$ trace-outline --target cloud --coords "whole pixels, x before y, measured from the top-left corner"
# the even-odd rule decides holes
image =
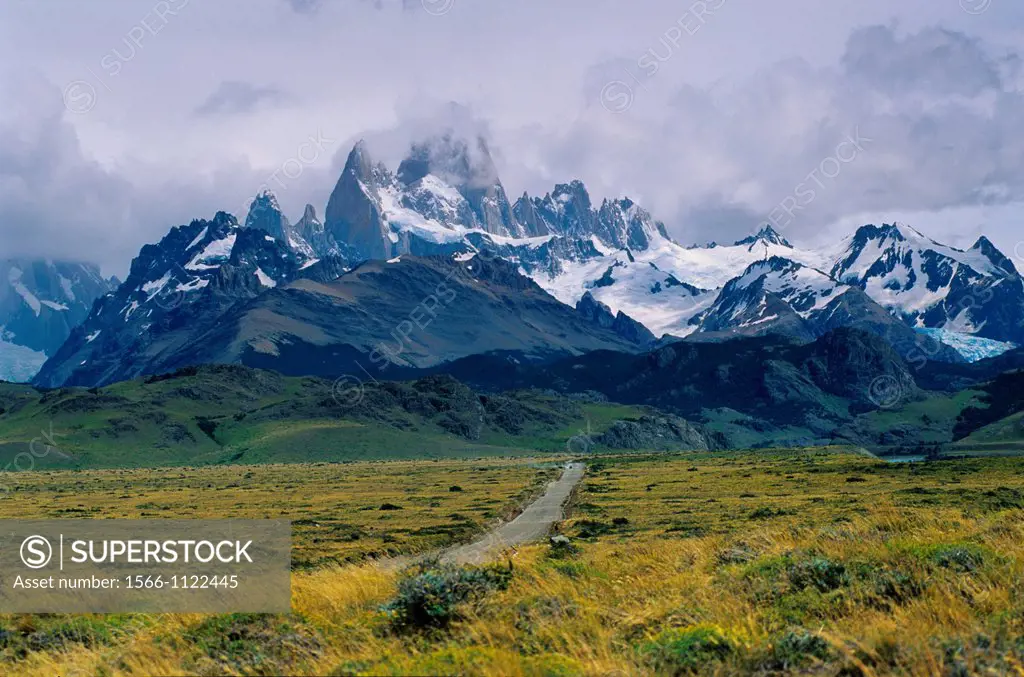
[[[237,115],[251,113],[264,104],[275,104],[284,101],[286,97],[283,91],[273,86],[260,86],[245,82],[237,81],[223,81],[217,88],[202,104],[195,109],[195,114],[201,116],[224,115]]]
[[[921,213],[1024,202],[1024,144],[1014,122],[1024,119],[1024,99],[1011,78],[1019,58],[1015,52],[1000,52],[963,33],[933,26],[902,34],[894,26],[876,25],[852,31],[834,66],[816,66],[798,57],[767,64],[752,76],[704,85],[661,83],[670,63],[644,83],[635,58],[611,57],[593,65],[582,74],[581,112],[559,124],[497,125],[480,107],[455,105],[422,95],[401,100],[392,126],[364,133],[373,155],[394,169],[416,141],[453,128],[461,138],[485,137],[509,193],[545,194],[556,183],[581,178],[596,200],[627,195],[654,212],[683,243],[736,240],[770,221],[791,240],[808,242],[823,237],[827,226],[855,214]],[[614,103],[629,103],[621,112],[600,99],[609,82],[628,87]],[[340,150],[335,166],[342,164],[351,141]]]
[[[281,0],[252,0],[252,11],[241,13],[230,4],[191,2],[179,18],[158,32],[115,77],[99,64],[108,47],[140,21],[138,8],[127,0],[88,5],[67,0],[53,0],[67,21],[57,23],[35,3],[0,3],[0,22],[23,27],[0,46],[10,62],[29,52],[51,87],[40,97],[13,88],[0,112],[0,249],[92,258],[123,269],[141,245],[163,236],[168,227],[223,210],[237,212],[263,183],[274,187],[282,205],[294,219],[308,200],[322,211],[353,141],[365,135],[374,154],[395,170],[414,141],[453,125],[466,135],[482,133],[509,194],[542,194],[573,178],[583,179],[596,199],[628,195],[653,212],[684,243],[744,237],[817,176],[812,202],[800,205],[783,233],[797,244],[822,236],[828,224],[866,214],[916,214],[925,233],[947,213],[1024,203],[1023,78],[1014,27],[1024,20],[1024,7],[996,2],[984,15],[967,15],[956,2],[866,0],[841,6],[786,0],[768,6],[728,1],[693,34],[691,3],[653,0],[638,4],[606,0],[427,3],[443,17],[410,0],[335,0],[287,4]],[[336,143],[282,189],[272,177],[293,173],[297,148],[320,129]],[[244,88],[236,98],[208,68],[210,62],[257,92],[277,84],[289,93],[267,99]],[[834,176],[835,154],[844,137],[858,133],[873,140]],[[77,107],[80,79],[97,94],[88,112],[63,110],[61,92]],[[614,80],[630,88],[610,91],[622,112],[609,111],[600,94]],[[93,39],[100,24],[122,27],[102,42]],[[1020,239],[1002,216],[998,225],[1012,246]],[[448,109],[450,100],[467,105],[461,120]],[[644,57],[659,60],[657,73],[637,62]],[[212,109],[197,125],[196,106]],[[284,105],[294,92],[303,105]]]
[[[0,111],[0,258],[27,257],[100,263],[105,273],[123,275],[143,244],[159,241],[172,227],[199,218],[211,218],[216,211],[227,211],[244,220],[243,209],[260,185],[268,182],[268,171],[254,169],[243,157],[220,162],[214,171],[200,172],[186,164],[172,171],[169,166],[128,159],[108,167],[87,156],[61,102],[61,90],[30,73],[0,83],[0,95],[13,104]],[[309,197],[300,181],[323,190],[329,173],[312,167],[302,167],[301,176],[271,186],[300,204]]]
[[[437,5],[445,5],[450,6],[455,0],[358,0],[361,2],[378,10],[383,10],[389,7],[400,7],[406,11],[414,11]],[[314,14],[330,2],[330,0],[284,0],[294,12],[301,14]]]
[[[319,8],[323,1],[324,0],[285,0],[294,11],[301,14],[308,14],[315,13]]]
[[[595,65],[584,79],[585,112],[563,130],[524,130],[497,141],[520,156],[539,155],[547,176],[580,175],[594,192],[607,196],[631,190],[685,242],[742,237],[786,204],[790,211],[782,221],[792,240],[820,236],[823,226],[859,212],[926,211],[1024,201],[1024,143],[1018,129],[1024,114],[1024,96],[1002,72],[1012,72],[1020,57],[1014,52],[996,53],[963,33],[933,27],[902,35],[890,26],[873,26],[852,32],[838,67],[816,67],[801,59],[786,59],[767,66],[748,79],[700,87],[691,85],[659,90],[656,74],[650,82],[637,82],[617,58]],[[617,105],[630,102],[622,112],[601,102],[602,83],[621,82],[630,87],[613,100]],[[504,168],[503,176],[530,183],[528,168]],[[855,153],[841,143],[858,134],[866,140]]]
[[[846,75],[853,81],[893,97],[902,97],[909,93],[919,92],[937,96],[952,96],[975,97],[987,91],[1000,89],[1003,85],[997,64],[987,52],[981,42],[962,33],[939,28],[929,28],[899,39],[890,27],[874,26],[856,30],[849,39],[842,62]]]

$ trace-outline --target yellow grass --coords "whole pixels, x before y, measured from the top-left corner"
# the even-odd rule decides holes
[[[865,675],[1024,674],[1024,526],[1020,501],[1024,501],[1024,461],[1016,459],[955,461],[920,467],[886,465],[867,458],[822,452],[764,453],[623,458],[597,462],[578,495],[573,516],[560,526],[580,552],[557,557],[545,543],[522,549],[511,558],[512,584],[463,606],[460,620],[443,630],[397,631],[380,608],[395,595],[399,572],[369,564],[323,566],[293,574],[293,614],[288,617],[221,617],[242,642],[227,647],[202,633],[212,619],[204,616],[153,616],[132,618],[129,630],[91,646],[73,642],[2,663],[9,672],[28,675],[311,674],[632,675],[653,673]],[[725,648],[710,657],[684,642],[696,636],[717,638]],[[813,638],[824,651],[799,653],[785,648],[795,636]],[[653,646],[680,652],[659,663]],[[5,626],[25,620],[7,617]]]

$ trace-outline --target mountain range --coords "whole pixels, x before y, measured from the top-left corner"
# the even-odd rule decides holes
[[[39,386],[99,385],[205,362],[240,363],[298,375],[377,377],[392,367],[422,369],[480,353],[499,352],[511,360],[542,362],[597,349],[639,352],[676,341],[709,342],[774,334],[807,344],[843,326],[881,335],[904,360],[962,363],[997,355],[1024,342],[1024,281],[1012,262],[983,236],[968,251],[942,245],[905,224],[867,225],[825,250],[800,249],[768,225],[738,242],[685,247],[671,239],[665,226],[628,197],[594,204],[582,181],[560,184],[543,197],[508,198],[486,142],[443,134],[414,145],[395,171],[374,160],[362,141],[351,150],[321,219],[312,205],[292,224],[269,191],[256,196],[243,223],[224,213],[175,228],[158,243],[143,247],[125,282],[110,290],[96,274],[98,302],[62,338],[38,347],[51,355],[34,380]],[[16,310],[0,305],[9,332],[14,315],[34,309],[23,295]]]

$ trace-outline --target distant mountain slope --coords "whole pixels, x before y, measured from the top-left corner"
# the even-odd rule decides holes
[[[283,214],[274,194],[264,191],[253,200],[242,227],[228,214],[175,229],[158,244],[145,248],[133,265],[131,278],[76,330],[40,372],[38,384],[99,383],[204,361],[227,361],[322,374],[364,355],[374,366],[403,365],[419,368],[479,351],[506,351],[530,358],[605,347],[605,339],[574,328],[580,312],[613,337],[611,347],[647,345],[652,334],[666,344],[677,338],[703,342],[775,334],[807,342],[843,326],[879,334],[916,367],[929,360],[956,363],[983,359],[1000,349],[1024,344],[1024,282],[1012,262],[984,237],[967,252],[935,242],[905,224],[865,225],[835,246],[819,250],[800,249],[768,225],[735,243],[684,247],[670,238],[664,225],[630,198],[593,199],[581,180],[559,184],[541,198],[527,194],[510,201],[486,141],[447,131],[412,143],[405,159],[394,170],[375,160],[363,141],[353,146],[321,219],[310,204],[294,224]],[[405,303],[396,303],[390,290],[380,299],[381,312],[346,306],[337,294],[369,271],[382,271],[386,261],[422,261],[432,257],[456,263],[501,259],[509,270],[534,280],[530,295],[543,290],[567,306],[580,309],[565,332],[551,324],[552,306],[526,307],[503,298],[506,312],[535,311],[544,321],[525,313],[526,322],[484,324],[497,311],[487,303],[466,310],[479,314],[479,323],[443,329],[433,322],[421,339],[389,338],[394,329],[411,325],[409,300],[430,297],[433,275],[406,279]],[[363,271],[336,287],[339,276],[360,266]],[[388,285],[393,275],[373,279]],[[22,365],[33,357],[20,353]]]
[[[833,257],[834,264],[830,272],[835,279],[860,286],[878,303],[902,316],[909,324],[972,334],[991,339],[1020,343],[1024,337],[1024,282],[1012,262],[986,238],[980,238],[970,250],[964,251],[940,244],[905,225],[862,226]]]
[[[146,366],[160,363],[163,355],[187,346],[188,337],[208,323],[213,323],[230,305],[255,296],[299,275],[316,275],[317,269],[333,265],[327,260],[303,269],[306,260],[263,230],[241,227],[232,216],[219,212],[211,221],[200,220],[175,228],[157,244],[145,246],[132,264],[128,278],[114,292],[102,298],[82,324],[74,329],[66,342],[44,365],[34,382],[49,387],[71,384],[95,385],[134,377],[145,372]],[[339,275],[342,267],[336,261],[331,276]]]
[[[308,267],[282,243],[258,229],[241,227],[228,215],[218,214],[213,222],[196,222],[173,232],[157,246],[144,248],[125,284],[95,312],[41,372],[36,382],[42,385],[98,385],[205,363],[242,363],[292,374],[334,376],[342,374],[386,373],[391,366],[425,367],[479,352],[504,350],[528,360],[550,359],[596,349],[636,350],[648,338],[621,326],[608,326],[557,301],[504,261],[465,256],[425,258],[405,256],[388,261],[369,261],[344,274],[340,266],[321,276],[328,259]]]
[[[1024,412],[1024,371],[1011,371],[999,375],[991,381],[975,388],[982,393],[980,405],[967,408],[960,415],[954,434],[957,439],[964,438],[1000,421]],[[1000,426],[1005,434],[1020,441],[1024,438],[1024,428],[1004,425]],[[987,437],[993,438],[997,436],[995,430],[989,430]],[[1015,418],[1010,423],[1015,423],[1019,420]]]
[[[74,327],[86,318],[95,300],[113,289],[117,281],[103,278],[98,268],[88,264],[56,261],[0,259],[0,380],[23,380],[32,377],[45,359],[62,345]]]
[[[529,387],[548,388],[567,393],[594,391],[620,403],[649,405],[707,423],[713,430],[727,431],[736,422],[750,434],[746,436],[767,443],[808,444],[828,442],[858,414],[884,408],[898,408],[922,396],[909,368],[887,342],[870,332],[844,328],[834,330],[808,344],[777,336],[738,338],[722,342],[677,342],[639,356],[600,351],[536,368],[486,356],[471,357],[443,367],[448,373],[477,387],[501,389]]]

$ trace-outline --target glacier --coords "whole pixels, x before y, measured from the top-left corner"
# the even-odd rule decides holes
[[[1007,352],[1017,347],[1014,343],[1003,342],[939,328],[917,328],[918,332],[935,339],[951,347],[959,353],[969,362],[976,362],[983,359],[995,357]]]
[[[27,382],[38,372],[47,358],[45,354],[25,347],[0,340],[0,381],[17,382]]]

